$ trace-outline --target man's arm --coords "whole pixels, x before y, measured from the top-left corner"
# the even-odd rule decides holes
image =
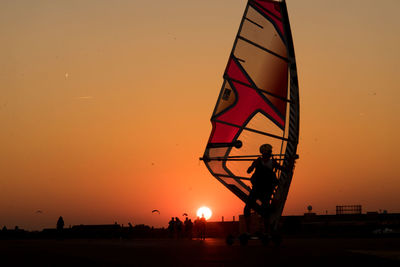
[[[254,169],[256,165],[256,162],[259,160],[257,159],[253,161],[252,165],[248,168],[247,173],[249,173],[250,174]]]

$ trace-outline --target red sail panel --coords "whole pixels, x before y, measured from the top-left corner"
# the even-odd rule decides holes
[[[239,130],[239,128],[225,124],[216,122],[212,122],[212,125],[213,129],[210,138],[209,143],[232,143]]]
[[[233,82],[233,84],[236,89],[238,96],[238,100],[234,108],[231,109],[219,116],[218,119],[226,122],[241,126],[245,124],[254,115],[258,112],[264,113],[279,125],[283,128],[284,126],[284,120],[280,117],[278,115],[259,93],[252,89],[248,87],[238,83]]]
[[[266,97],[255,89],[243,84],[250,84],[250,83],[236,62],[231,58],[227,66],[226,75],[232,79],[241,82],[241,83],[231,81],[235,91],[237,100],[229,109],[214,118],[224,122],[242,127],[247,122],[258,112],[260,112],[264,114],[272,120],[282,128],[284,127],[284,121],[266,100]],[[214,129],[209,142],[232,142],[233,138],[233,132],[232,125],[228,127],[219,123],[218,126],[213,124]],[[221,141],[220,136],[225,134],[230,137],[223,141]]]
[[[254,2],[261,6],[265,9],[269,11],[271,13],[276,16],[280,19],[282,19],[281,9],[279,3],[273,1],[267,0],[254,0]]]
[[[234,58],[230,58],[230,59],[228,62],[228,64],[225,73],[230,78],[243,83],[250,85],[250,82],[249,82],[247,77],[244,74],[242,70],[240,70],[240,69],[233,59]]]

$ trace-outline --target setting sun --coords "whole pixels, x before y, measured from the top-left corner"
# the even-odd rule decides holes
[[[197,215],[198,217],[202,217],[204,214],[205,219],[207,220],[212,216],[212,212],[210,208],[203,206],[204,207],[200,207],[197,211]]]

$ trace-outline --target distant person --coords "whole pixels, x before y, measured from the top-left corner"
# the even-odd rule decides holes
[[[252,188],[249,195],[244,208],[244,214],[246,221],[246,226],[248,233],[250,226],[250,216],[251,208],[254,208],[257,200],[261,200],[263,215],[266,222],[268,219],[270,204],[271,197],[275,188],[278,184],[278,180],[276,177],[275,170],[278,169],[282,170],[284,168],[277,163],[275,159],[272,156],[272,146],[269,144],[264,144],[260,146],[260,150],[261,156],[256,159],[247,170],[247,173],[251,173],[254,172],[250,180],[252,185]]]
[[[189,219],[188,226],[189,230],[188,228],[189,238],[191,240],[193,236],[193,223],[191,219]]]
[[[171,219],[168,224],[168,229],[169,235],[171,238],[174,237],[175,227],[175,222],[174,217],[171,217]]]
[[[57,222],[57,229],[58,231],[62,231],[64,227],[64,221],[62,216],[60,216]]]
[[[193,225],[192,221],[186,217],[184,224],[184,228],[185,236],[186,237],[189,239],[192,239]]]
[[[184,236],[185,237],[187,237],[187,229],[188,221],[188,217],[186,217],[184,223],[183,221]]]
[[[200,238],[201,234],[200,232],[201,228],[200,230],[201,226],[200,228],[201,221],[200,223],[200,217],[198,216],[194,222],[193,231],[195,233],[195,237],[198,238]]]
[[[176,237],[179,238],[182,236],[183,224],[181,220],[177,217],[175,217],[176,231]]]
[[[199,223],[200,231],[200,238],[201,240],[205,240],[206,230],[206,220],[204,216],[204,214],[202,214],[202,217],[200,219],[200,225]]]

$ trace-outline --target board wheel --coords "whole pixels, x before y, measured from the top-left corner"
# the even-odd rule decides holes
[[[279,234],[274,234],[271,239],[272,239],[272,241],[276,246],[280,246],[282,242],[282,236]]]
[[[271,237],[270,236],[266,234],[262,234],[261,236],[260,234],[260,240],[262,244],[262,245],[267,246],[269,243],[271,239]]]
[[[230,246],[233,245],[234,241],[234,239],[235,239],[233,235],[232,236],[231,234],[227,236],[225,242],[226,240],[226,244]]]
[[[240,244],[243,246],[246,246],[248,244],[249,236],[248,234],[241,234],[239,237]]]

